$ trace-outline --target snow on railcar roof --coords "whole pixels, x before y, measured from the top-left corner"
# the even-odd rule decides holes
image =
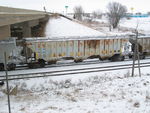
[[[89,36],[81,37],[38,37],[32,38],[34,37],[28,38],[23,38],[27,41],[60,41],[75,40],[93,40],[108,39],[123,39],[121,38],[126,39],[130,37],[126,35],[121,35],[123,36],[102,36],[88,37]]]
[[[139,35],[138,38],[150,38],[150,37],[149,33],[148,35]],[[129,37],[133,38],[136,38],[136,35],[132,35]]]

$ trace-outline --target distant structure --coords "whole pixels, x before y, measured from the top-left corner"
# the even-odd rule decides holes
[[[39,31],[40,31],[41,27],[45,24],[48,19],[48,16],[45,11],[39,11],[23,9],[13,8],[8,7],[4,7],[0,6],[0,40],[4,39],[8,37],[16,37],[20,38],[25,37],[29,37],[41,35]]]
[[[127,17],[140,18],[145,18],[150,16],[150,15],[146,14],[138,13],[135,14],[130,13],[126,14]]]

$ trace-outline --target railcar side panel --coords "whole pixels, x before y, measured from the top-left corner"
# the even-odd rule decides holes
[[[46,43],[46,61],[48,61],[51,56],[51,43],[47,42]]]
[[[96,45],[96,41],[95,40],[91,40],[89,41],[90,49],[90,56],[91,56],[95,55]]]
[[[82,40],[78,40],[78,58],[83,58],[84,56],[84,41]]]
[[[100,40],[96,40],[96,46],[95,55],[99,55],[100,53]]]
[[[142,47],[142,52],[146,52],[149,53],[150,51],[150,38],[140,38],[139,37],[138,42]]]
[[[109,49],[108,53],[109,51],[109,56],[113,56],[113,45],[114,47],[113,39],[110,39],[109,44]]]
[[[62,41],[62,57],[66,57],[66,42],[64,41]]]
[[[146,51],[146,48],[147,40],[143,38],[143,51]]]
[[[62,42],[60,41],[55,42],[57,43],[57,48],[56,46],[57,50],[57,58],[61,58],[62,56]]]
[[[74,40],[74,58],[78,57],[78,41],[76,40]]]
[[[84,55],[87,59],[90,55],[90,50],[89,41],[87,40],[84,41],[84,47],[85,45],[84,50]]]
[[[100,39],[100,57],[102,58],[106,57],[105,56],[104,52],[105,54],[105,48],[104,43],[105,45],[104,40],[103,38],[101,41]]]
[[[114,54],[118,54],[119,51],[120,53],[120,43],[119,45],[120,41],[119,39],[114,39]]]
[[[52,58],[51,56],[51,60],[53,60],[57,59],[57,45],[56,41],[52,41],[51,44],[51,48],[52,46],[51,51],[52,52],[51,54]]]
[[[41,59],[43,59],[47,60],[46,57],[46,42],[41,42],[41,50],[42,54],[41,57],[42,55]]]
[[[148,51],[150,54],[150,38],[147,40],[149,40],[148,43]]]
[[[27,54],[27,58],[35,57],[33,56],[34,54],[32,53],[36,52],[36,43],[34,42],[28,42],[26,45]],[[40,49],[39,52],[40,54]]]
[[[7,58],[6,56],[8,62],[10,60],[10,56],[13,56],[13,52],[16,48],[16,39],[15,38],[11,38],[6,40],[1,40],[0,43],[0,53],[1,51],[0,56],[0,63],[4,63],[5,59],[4,61],[5,57],[4,59],[4,52],[6,52]]]
[[[149,48],[150,50],[149,46],[150,42],[149,44],[149,38],[147,38],[146,41],[146,45],[145,49],[146,47],[146,52],[149,53]]]
[[[121,39],[118,39],[118,48],[117,53],[120,54],[121,52],[122,45],[121,44]]]
[[[74,43],[71,39],[69,42],[68,40],[68,45],[67,49],[68,49],[67,53],[67,57],[73,57],[74,55]]]
[[[35,46],[36,50],[35,48],[36,58],[37,59],[41,58],[41,52],[40,43],[36,42],[35,41]],[[33,53],[34,51],[32,51],[32,55]],[[33,43],[32,42],[32,44],[33,44]]]
[[[106,58],[108,56],[109,46],[109,39],[105,39],[104,41],[104,45],[105,49],[104,47],[104,54]]]

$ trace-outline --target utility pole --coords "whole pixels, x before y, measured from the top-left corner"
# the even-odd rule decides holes
[[[134,54],[133,59],[132,72],[132,77],[134,76],[135,62],[137,58],[138,62],[139,76],[141,77],[140,63],[140,58],[139,51],[138,38],[138,31],[136,29],[136,35],[134,45],[134,52],[133,50]]]
[[[9,85],[8,80],[8,76],[7,63],[7,56],[6,52],[4,52],[5,64],[4,62],[5,66],[4,64],[5,69],[6,77],[7,91],[8,105],[9,113],[11,113],[10,100],[9,93],[10,95]]]

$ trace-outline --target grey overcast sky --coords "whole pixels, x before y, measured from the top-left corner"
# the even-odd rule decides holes
[[[30,9],[43,10],[44,5],[45,6],[47,11],[53,12],[57,12],[62,13],[66,11],[65,6],[69,6],[68,7],[67,11],[68,13],[73,12],[73,8],[76,6],[81,5],[83,8],[85,12],[90,12],[94,11],[99,10],[103,12],[107,11],[106,10],[106,7],[109,2],[111,2],[115,1],[120,3],[128,7],[128,12],[131,12],[131,8],[134,8],[133,13],[139,12],[143,12],[145,13],[149,11],[150,11],[150,0],[0,0],[0,6],[4,6],[20,8]]]

